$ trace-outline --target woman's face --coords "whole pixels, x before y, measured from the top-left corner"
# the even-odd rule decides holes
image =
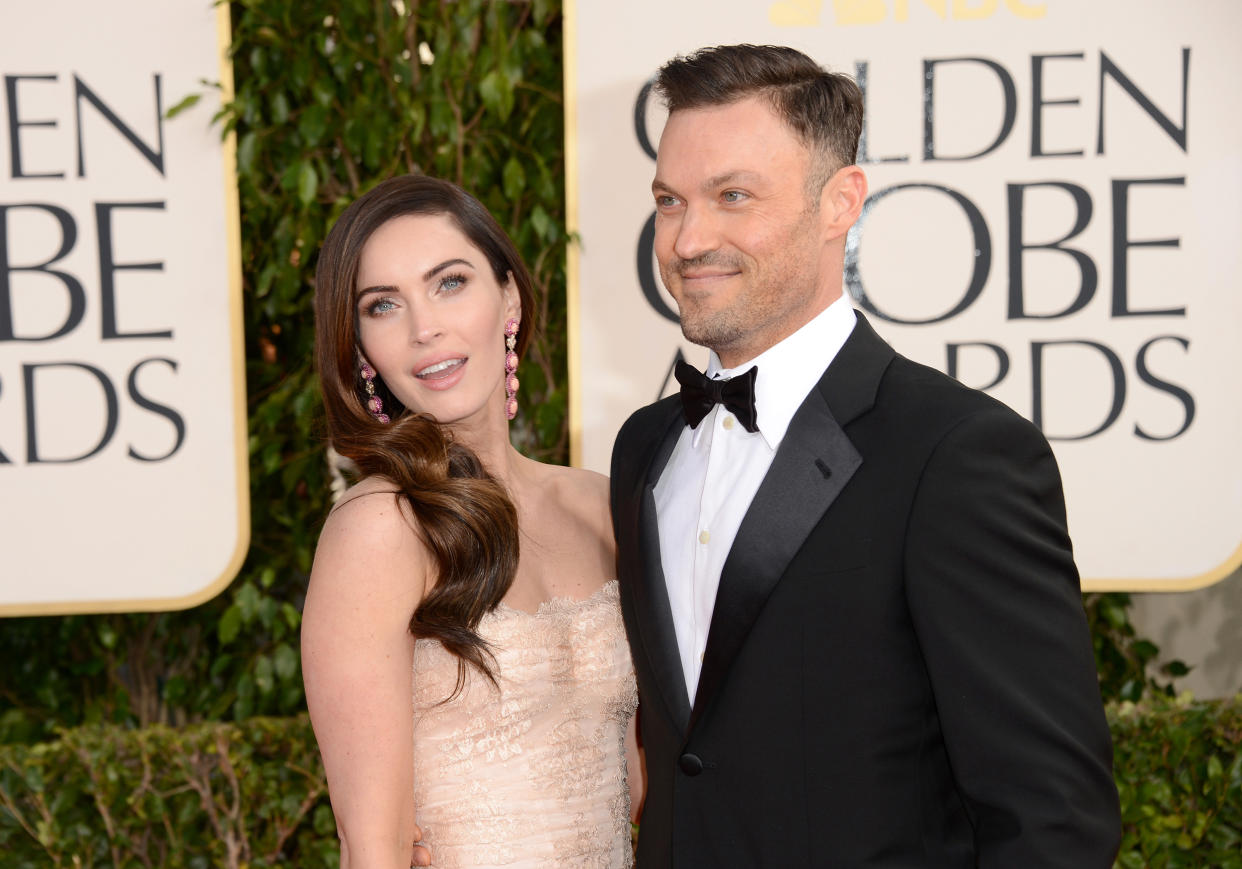
[[[511,275],[499,286],[486,258],[446,215],[405,215],[391,219],[376,230],[362,248],[355,294],[362,352],[390,390],[408,409],[424,412],[443,424],[490,418],[491,413],[504,420],[504,324],[509,317],[521,318],[519,297]]]

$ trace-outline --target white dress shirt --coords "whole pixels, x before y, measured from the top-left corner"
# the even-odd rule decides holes
[[[695,428],[685,427],[654,490],[663,568],[688,695],[693,705],[722,569],[742,521],[794,415],[852,331],[857,317],[846,296],[842,296],[800,329],[754,359],[731,370],[722,369],[716,353],[709,353],[708,378],[734,377],[758,365],[755,387],[758,432],[750,433],[719,404]]]

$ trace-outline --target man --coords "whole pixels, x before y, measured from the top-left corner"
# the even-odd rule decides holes
[[[1036,869],[1108,869],[1118,846],[1119,823],[1109,735],[1101,705],[1055,461],[1041,433],[1006,406],[894,353],[841,293],[845,236],[866,200],[866,178],[854,162],[863,115],[859,89],[792,49],[741,45],[705,49],[665,65],[655,83],[670,111],[655,165],[656,255],[688,339],[712,349],[706,378],[686,365],[677,371],[684,392],[635,412],[617,437],[612,466],[612,497],[623,608],[639,682],[648,789],[638,840],[641,869],[733,866]]]

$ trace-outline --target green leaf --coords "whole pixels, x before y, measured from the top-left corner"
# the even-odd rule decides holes
[[[217,631],[219,640],[224,646],[232,643],[239,633],[242,622],[241,609],[235,604],[226,609],[218,624]]]
[[[312,88],[313,96],[316,102],[325,107],[331,107],[335,99],[336,94],[334,90],[322,81],[316,81]]]
[[[232,665],[233,659],[232,655],[226,654],[221,654],[212,664],[209,673],[212,679],[219,679],[228,669]]]
[[[264,629],[271,630],[276,620],[279,608],[276,600],[269,596],[265,596],[260,599],[257,613],[259,622]]]
[[[279,125],[283,125],[288,122],[290,114],[289,102],[284,92],[277,92],[271,100],[271,110],[273,123]]]
[[[241,618],[245,624],[249,624],[257,618],[261,597],[259,591],[252,583],[246,581],[237,591],[235,598],[235,605],[239,607]]]
[[[328,109],[320,104],[313,104],[304,111],[299,119],[298,126],[299,133],[308,147],[316,147],[324,137],[328,129]]]
[[[303,161],[299,167],[298,182],[298,196],[303,206],[309,206],[315,199],[318,188],[318,176],[312,164],[308,161]]]
[[[438,97],[433,99],[430,105],[429,122],[429,130],[433,139],[446,140],[442,145],[455,141],[458,131],[455,125],[451,107],[443,98]]]
[[[173,119],[179,114],[195,105],[201,100],[202,93],[194,93],[186,96],[166,111],[165,118],[169,120]]]
[[[408,124],[410,128],[408,138],[411,144],[416,148],[427,124],[427,110],[421,101],[409,106],[407,113]]]
[[[246,176],[253,174],[258,138],[254,131],[249,131],[240,137],[237,154],[238,164],[238,170],[241,175]]]
[[[163,691],[165,701],[171,705],[177,706],[181,705],[184,701],[190,685],[184,677],[177,676],[171,678],[165,683]]]
[[[500,69],[494,69],[483,77],[478,86],[481,99],[488,110],[497,114],[501,120],[506,120],[513,109],[514,100],[512,84]]]
[[[250,673],[244,673],[238,678],[236,690],[237,697],[234,706],[234,716],[240,720],[249,717],[253,712],[255,686],[254,679]]]
[[[525,189],[526,177],[522,164],[516,157],[512,156],[506,161],[503,172],[503,189],[506,197],[512,200],[519,198]]]
[[[254,683],[260,694],[265,695],[271,694],[275,686],[272,660],[263,654],[256,658],[254,669]]]
[[[1119,628],[1129,624],[1128,616],[1124,607],[1120,606],[1109,601],[1105,601],[1101,607],[1101,613],[1110,625],[1115,628]]]
[[[100,622],[98,633],[100,644],[106,649],[111,650],[116,648],[118,637],[115,627],[110,622]]]
[[[553,222],[541,205],[537,204],[532,210],[530,216],[530,222],[538,236],[544,240],[548,240],[552,235],[555,228]]]
[[[296,676],[298,668],[298,656],[290,646],[282,643],[275,649],[273,656],[276,674],[283,680],[289,680]]]

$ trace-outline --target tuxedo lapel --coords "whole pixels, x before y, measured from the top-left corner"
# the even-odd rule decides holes
[[[658,444],[642,484],[638,521],[642,570],[632,585],[638,624],[642,642],[665,703],[679,732],[685,732],[690,715],[690,705],[676,637],[662,564],[654,489],[683,428],[679,405],[678,410]]]
[[[752,500],[723,567],[689,728],[693,727],[722,684],[730,666],[764,604],[799,549],[862,462],[862,457],[841,428],[873,405],[879,380],[894,354],[860,314],[850,338],[795,415],[777,451],[771,467]]]
[[[740,526],[721,575],[690,725],[691,729],[715,693],[763,605],[799,548],[861,463],[861,458],[837,423],[819,392],[814,390],[794,418]]]

